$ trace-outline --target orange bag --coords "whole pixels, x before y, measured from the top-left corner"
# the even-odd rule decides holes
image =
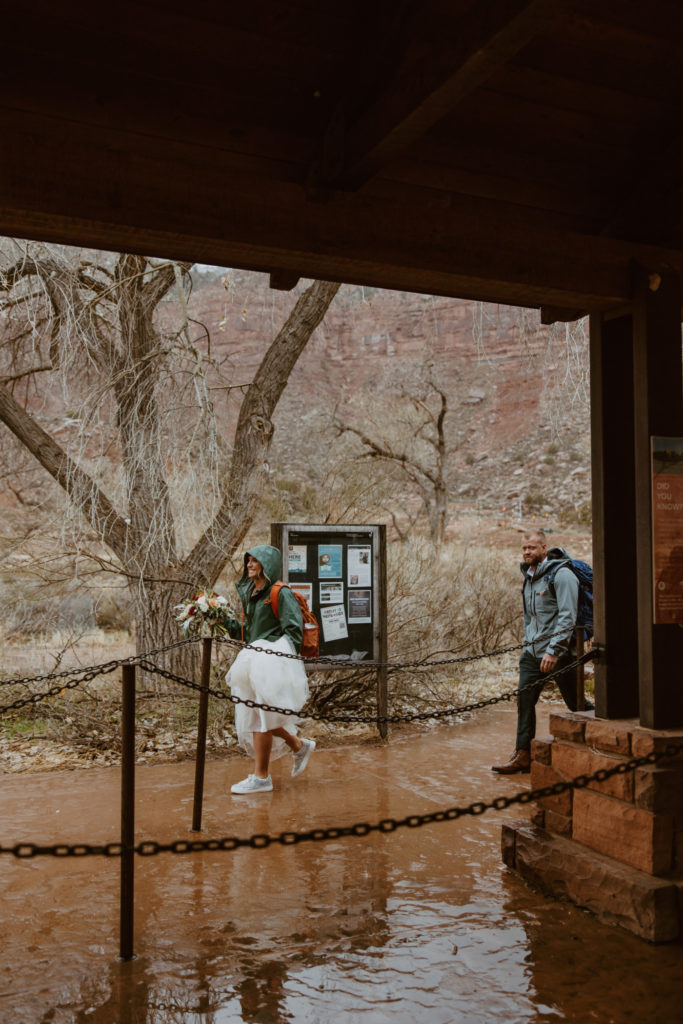
[[[303,635],[301,651],[301,656],[305,659],[317,659],[319,655],[319,639],[320,631],[318,621],[310,609],[306,599],[289,587],[301,608],[303,623]],[[274,614],[279,622],[278,603],[280,590],[284,586],[288,586],[282,581],[277,581],[273,585],[266,603],[270,603]]]

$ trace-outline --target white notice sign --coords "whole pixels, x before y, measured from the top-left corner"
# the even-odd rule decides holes
[[[349,545],[347,552],[347,562],[348,586],[353,587],[370,587],[372,582],[371,565],[371,547],[368,545]]]
[[[325,642],[330,642],[348,637],[348,631],[345,613],[345,609],[343,604],[337,604],[324,606],[320,608],[320,615],[323,632],[323,637]]]
[[[289,573],[298,572],[306,572],[307,564],[307,547],[304,545],[290,545],[288,548],[288,569]]]

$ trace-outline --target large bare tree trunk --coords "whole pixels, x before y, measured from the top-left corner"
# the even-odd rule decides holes
[[[200,588],[214,585],[223,567],[242,542],[252,522],[263,487],[266,460],[273,434],[273,414],[299,356],[338,291],[339,285],[316,281],[298,300],[288,320],[269,347],[242,401],[229,471],[221,482],[219,509],[213,521],[184,561],[178,551],[158,402],[164,351],[154,321],[156,306],[176,280],[177,266],[171,263],[152,267],[141,257],[122,255],[104,287],[80,267],[76,274],[57,262],[24,261],[3,278],[5,290],[11,289],[21,275],[42,278],[55,316],[50,351],[53,366],[59,363],[60,353],[56,337],[65,324],[76,323],[79,311],[87,308],[77,289],[82,285],[114,307],[118,334],[113,335],[113,318],[86,316],[85,327],[79,324],[78,342],[85,346],[88,356],[115,398],[125,480],[125,513],[120,512],[90,474],[60,446],[15,399],[8,388],[0,385],[0,418],[64,490],[98,537],[110,548],[129,586],[135,602],[136,648],[138,655],[178,641],[174,606]],[[187,646],[157,657],[157,664],[189,679],[198,675],[199,645]],[[159,691],[167,687],[153,674],[144,681]]]

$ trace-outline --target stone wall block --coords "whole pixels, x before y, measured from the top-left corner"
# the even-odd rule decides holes
[[[597,753],[582,745],[556,741],[552,749],[552,766],[561,779],[570,779],[582,774],[590,775],[601,769],[611,769],[625,759]],[[619,775],[615,775],[602,782],[590,782],[589,788],[631,803],[634,797],[634,780],[632,771]]]
[[[683,828],[683,765],[679,768],[661,768],[653,766],[642,767],[634,771],[635,789],[635,800],[636,806],[653,813],[673,814],[678,825]]]
[[[536,803],[532,807],[530,814],[530,820],[532,824],[540,828],[545,828],[545,821],[546,811]]]
[[[572,837],[573,823],[573,817],[560,814],[552,810],[547,810],[545,813],[545,827],[548,832],[565,837],[569,839]]]
[[[683,744],[683,730],[659,730],[655,731],[643,728],[635,728],[632,735],[632,755],[637,758],[653,753],[663,752],[668,744]],[[666,758],[666,764],[683,762],[683,750],[673,758]]]
[[[673,867],[674,834],[673,817],[669,815],[654,815],[649,812],[597,792],[585,789],[575,791],[573,806],[573,839],[600,853],[652,875],[667,875]]]
[[[585,732],[585,741],[587,746],[591,746],[602,752],[619,754],[627,758],[631,756],[631,739],[633,730],[637,724],[636,720],[620,720],[614,721],[600,720],[587,721]]]
[[[501,837],[501,847],[502,859],[505,865],[514,870],[516,866],[516,843],[517,827],[522,824],[526,824],[526,822],[522,823],[503,823]]]
[[[551,765],[551,758],[552,738],[531,740],[531,760],[547,765]]]
[[[532,761],[530,775],[530,786],[532,790],[552,785],[556,783],[566,781],[550,766]],[[537,802],[544,809],[551,809],[562,815],[570,816],[572,812],[572,789],[559,795],[543,798]]]
[[[522,877],[557,897],[565,897],[592,911],[605,923],[620,926],[651,942],[671,942],[682,936],[679,887],[673,882],[653,878],[583,847],[576,843],[530,826],[516,824],[516,869]],[[608,799],[595,794],[585,794],[600,800]]]
[[[579,743],[584,742],[585,730],[587,721],[594,716],[594,712],[568,712],[550,713],[549,718],[549,728],[553,738]]]
[[[683,828],[675,828],[674,835],[674,853],[673,857],[674,861],[673,868],[675,874],[679,877],[683,877]],[[681,882],[682,894],[683,896],[683,882]],[[683,931],[683,923],[682,925],[682,933]]]

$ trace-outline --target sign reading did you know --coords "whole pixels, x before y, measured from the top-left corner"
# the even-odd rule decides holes
[[[652,491],[654,624],[683,623],[683,438],[651,437]]]

